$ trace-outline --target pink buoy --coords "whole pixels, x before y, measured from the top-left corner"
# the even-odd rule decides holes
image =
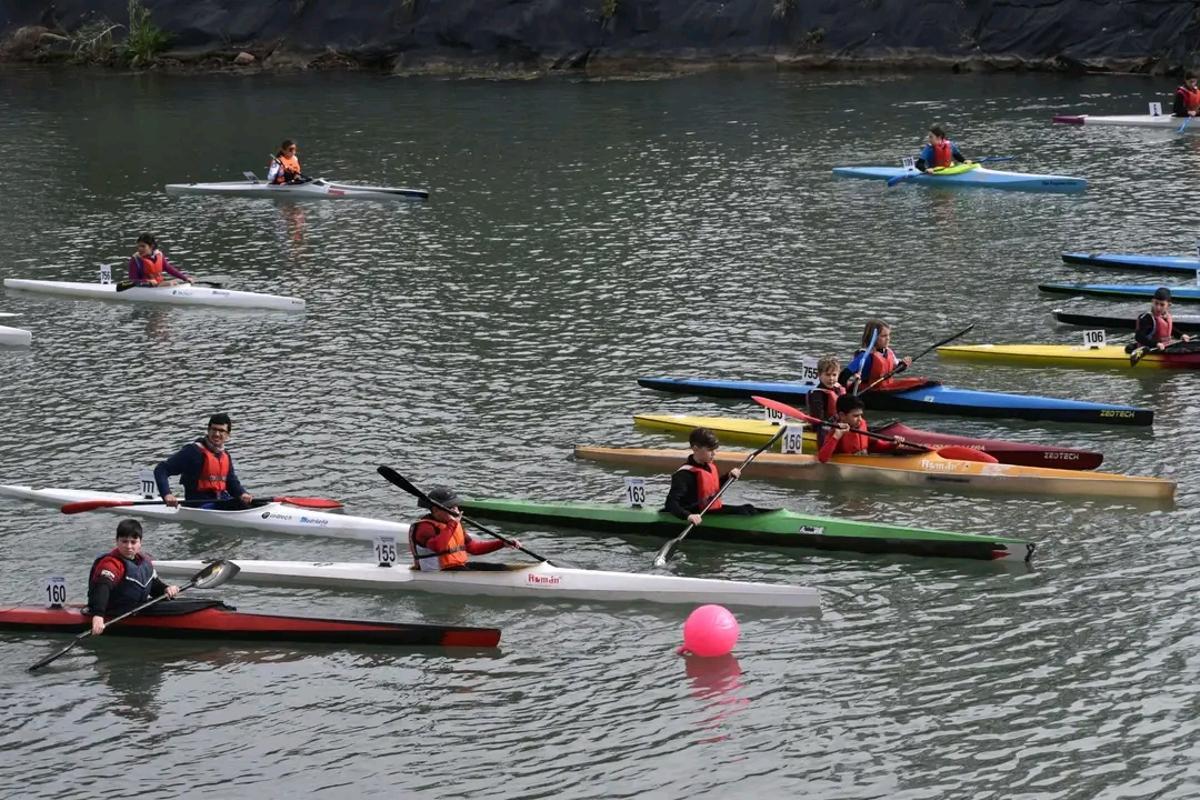
[[[679,653],[689,652],[700,657],[719,657],[729,655],[736,643],[740,634],[738,622],[732,613],[721,605],[709,604],[697,608],[690,614],[683,626],[684,643]]]

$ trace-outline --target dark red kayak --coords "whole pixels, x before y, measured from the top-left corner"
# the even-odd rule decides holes
[[[974,438],[914,429],[894,421],[877,426],[871,424],[871,430],[890,436],[902,436],[908,441],[934,447],[949,445],[962,446],[980,450],[994,456],[999,462],[1009,464],[1077,470],[1088,470],[1098,468],[1103,460],[1103,454],[1098,452],[1054,446],[1046,446],[1006,440]]]
[[[152,606],[148,611],[160,608],[167,613],[137,614],[107,628],[102,636],[129,636],[172,639],[207,639],[211,640],[373,644],[444,647],[492,648],[498,646],[501,633],[498,629],[348,620],[243,613],[216,601],[174,601]],[[78,606],[56,608],[32,607],[0,608],[0,630],[72,634],[78,634],[90,628],[90,620]],[[188,603],[191,607],[171,609]]]

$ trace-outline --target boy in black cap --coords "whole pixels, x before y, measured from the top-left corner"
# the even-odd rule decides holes
[[[460,522],[459,499],[452,489],[439,487],[428,492],[429,503],[423,499],[418,503],[421,507],[431,509],[429,513],[410,526],[409,537],[410,551],[417,569],[423,571],[454,570],[470,569],[477,570],[503,570],[509,568],[504,564],[469,561],[468,556],[483,555],[494,552],[504,547],[506,543],[498,540],[490,541],[477,540],[467,535]],[[520,541],[512,540],[511,547],[520,547]]]

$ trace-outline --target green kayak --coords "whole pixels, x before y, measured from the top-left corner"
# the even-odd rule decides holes
[[[993,537],[799,514],[785,510],[770,510],[756,515],[706,515],[702,524],[691,531],[689,538],[732,544],[763,545],[867,553],[885,553],[984,560],[1029,561],[1035,549],[1035,543],[1008,537]],[[529,501],[500,499],[463,500],[460,505],[464,513],[488,519],[512,521],[528,525],[556,526],[607,533],[652,535],[666,539],[678,535],[687,524],[669,514],[652,508],[580,503],[541,503]]]

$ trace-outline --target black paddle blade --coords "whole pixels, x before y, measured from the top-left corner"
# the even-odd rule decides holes
[[[377,467],[377,472],[389,482],[405,491],[411,495],[420,499],[426,499],[426,494],[416,487],[403,476],[394,469],[386,465],[381,465]]]

